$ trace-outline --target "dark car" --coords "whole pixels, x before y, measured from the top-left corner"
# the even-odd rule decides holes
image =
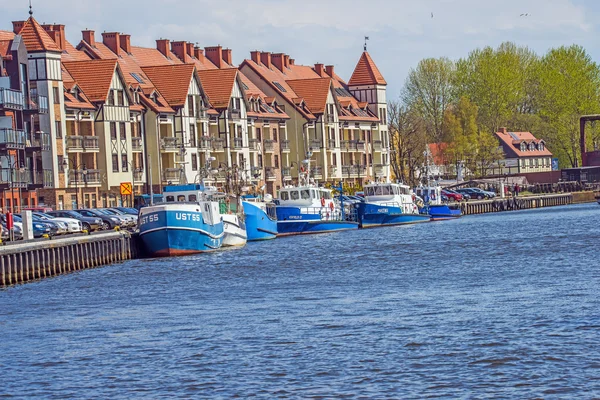
[[[34,230],[34,237],[40,237],[44,234],[49,234],[53,236],[64,233],[67,229],[63,226],[62,226],[56,222],[49,221],[45,221],[32,213],[32,219]],[[18,222],[22,222],[22,218],[21,214],[14,214],[14,219]],[[42,232],[42,228],[41,228],[40,224],[48,226],[50,228],[50,232]],[[36,224],[37,226],[37,230],[39,234],[36,236]]]
[[[491,192],[487,192],[477,188],[460,188],[462,189],[457,189],[456,191],[461,194],[466,194],[470,196],[470,198],[475,199],[481,200],[490,198],[495,197],[495,194],[491,194]]]
[[[47,214],[55,217],[76,219],[82,222],[82,229],[89,231],[87,232],[98,230],[102,228],[103,222],[101,218],[95,216],[91,217],[85,216],[75,211],[69,210],[59,210],[55,211],[47,212]]]
[[[39,238],[44,235],[48,235],[50,236],[55,235],[58,231],[58,227],[53,227],[49,224],[32,220],[32,224],[33,234],[34,238]],[[17,214],[13,214],[13,218],[15,222],[22,223],[22,218]]]
[[[115,209],[121,211],[121,212],[126,214],[133,215],[137,216],[139,212],[138,211],[138,210],[134,208],[124,207],[114,207],[111,209]]]
[[[93,217],[98,218],[102,220],[102,229],[106,230],[113,229],[116,227],[122,227],[124,220],[118,216],[106,214],[98,210],[90,209],[78,209],[77,212],[84,216],[89,217]]]

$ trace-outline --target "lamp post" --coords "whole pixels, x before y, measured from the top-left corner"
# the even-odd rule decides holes
[[[84,184],[86,183],[85,181],[87,174],[87,169],[85,163],[78,165],[73,161],[67,158],[63,159],[63,169],[68,171],[69,167],[75,170],[74,177],[75,188],[76,194],[76,201],[75,208],[79,210],[79,201],[78,178],[78,172],[79,168],[82,168],[82,174],[84,178]]]

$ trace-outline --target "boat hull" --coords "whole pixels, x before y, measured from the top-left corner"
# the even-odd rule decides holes
[[[246,225],[247,241],[258,241],[276,239],[278,231],[277,221],[273,219],[260,207],[250,202],[242,202],[246,218],[245,223]]]
[[[247,237],[246,228],[244,222],[241,217],[235,214],[229,214],[225,215],[222,215],[224,227],[224,234],[222,244],[223,247],[237,247],[244,246],[247,241]]]
[[[283,236],[326,233],[331,232],[358,229],[358,223],[354,221],[348,221],[340,218],[338,213],[331,213],[331,209],[323,208],[310,213],[303,213],[300,208],[292,207],[277,207],[277,226],[278,236]]]
[[[161,257],[180,256],[213,251],[221,248],[224,235],[224,226],[219,216],[212,224],[203,217],[200,206],[188,205],[178,205],[173,207],[165,206],[145,207],[140,212],[139,237],[148,257]]]
[[[431,215],[431,220],[434,221],[445,220],[449,220],[459,218],[463,215],[460,210],[450,208],[448,205],[430,205],[428,211],[429,215]]]
[[[429,222],[432,217],[428,214],[415,214],[403,213],[400,207],[388,206],[381,206],[377,204],[369,203],[358,203],[357,210],[358,220],[361,228],[368,228],[385,226],[402,225]]]

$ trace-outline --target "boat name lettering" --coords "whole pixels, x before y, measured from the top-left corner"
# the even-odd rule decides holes
[[[175,216],[176,220],[186,221],[190,221],[199,222],[200,220],[200,216],[199,214],[185,213],[176,213]]]
[[[378,213],[382,213],[386,214],[389,213],[389,209],[387,208],[382,208],[377,210]]]
[[[159,220],[157,212],[153,214],[149,214],[141,217],[140,221],[140,225],[142,225],[148,223],[156,222]]]
[[[293,216],[289,216],[289,219],[292,220],[301,220],[302,218],[301,216],[297,216],[291,215]]]

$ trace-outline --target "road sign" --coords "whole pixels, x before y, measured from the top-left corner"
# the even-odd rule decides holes
[[[129,182],[122,182],[120,185],[120,191],[121,195],[132,195],[133,190],[132,188],[132,184]]]

